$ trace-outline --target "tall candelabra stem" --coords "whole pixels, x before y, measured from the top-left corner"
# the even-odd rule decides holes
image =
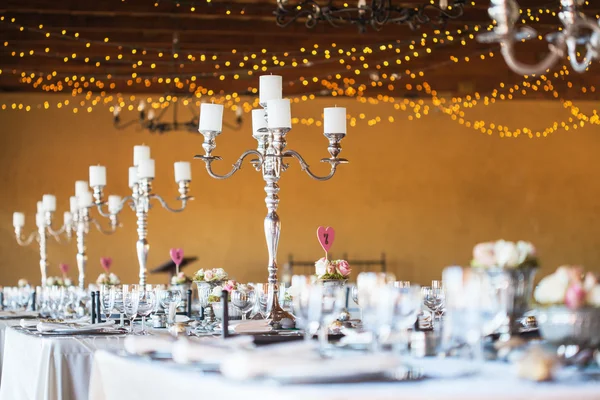
[[[47,233],[44,225],[40,224],[38,228],[38,235],[40,255],[40,261],[41,283],[42,287],[46,287],[47,273],[48,268],[47,251]]]
[[[85,275],[87,260],[87,248],[85,243],[85,239],[89,229],[89,208],[82,208],[78,213],[76,229],[77,251],[76,257],[78,269],[78,284],[81,289],[85,289]]]
[[[136,243],[136,247],[139,266],[139,284],[145,286],[146,282],[147,268],[147,259],[150,246],[147,239],[148,228],[147,225],[147,220],[149,208],[149,194],[151,190],[151,182],[147,179],[142,179],[138,185],[139,194],[136,200],[136,208],[137,226],[138,240]]]

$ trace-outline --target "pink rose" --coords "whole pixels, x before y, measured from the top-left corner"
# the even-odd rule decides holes
[[[210,270],[208,270],[204,272],[204,280],[207,281],[211,281],[213,279],[214,275],[212,271]]]
[[[586,292],[580,284],[576,283],[575,284],[571,284],[567,290],[565,297],[565,305],[570,309],[574,310],[579,308],[585,304],[586,298]]]
[[[351,268],[349,264],[346,260],[339,260],[337,264],[337,272],[343,276],[345,277],[349,276],[351,272]]]
[[[236,282],[232,280],[230,280],[223,286],[223,290],[230,292],[235,289],[236,283]]]
[[[487,242],[485,243],[481,243],[476,245],[473,250],[473,261],[475,265],[485,267],[491,267],[496,265],[495,247],[493,242]]]

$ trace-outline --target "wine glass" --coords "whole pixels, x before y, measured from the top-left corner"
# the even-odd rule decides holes
[[[398,281],[394,282],[393,286],[397,288],[403,288],[410,287],[411,285],[410,281]]]
[[[320,315],[316,314],[315,312],[309,313],[311,287],[311,283],[307,276],[299,275],[294,275],[292,278],[292,285],[295,291],[295,296],[293,296],[292,303],[294,315],[297,317],[297,323],[303,327],[304,331],[304,339],[308,341],[318,332]]]
[[[175,321],[176,310],[180,303],[182,299],[180,290],[162,290],[160,294],[160,302],[162,306],[165,310],[167,315],[167,323],[172,325]],[[208,295],[211,293],[209,289]],[[208,296],[207,300],[208,302]]]
[[[134,333],[134,321],[136,317],[138,312],[139,302],[140,298],[138,285],[123,285],[122,290],[123,307],[125,316],[130,320],[130,328],[129,333]]]
[[[337,285],[324,285],[320,282],[316,282],[312,286],[310,297],[309,314],[311,320],[315,318],[312,314],[317,307],[321,309],[315,312],[319,314],[319,323],[320,327],[319,334],[319,346],[321,353],[325,352],[328,345],[329,325],[336,320],[345,304],[345,292],[341,286]]]
[[[149,334],[146,329],[146,318],[155,310],[156,306],[156,296],[155,291],[152,290],[151,285],[146,285],[146,287],[139,291],[139,295],[138,314],[142,316],[142,331],[137,334],[142,335],[147,335]]]
[[[383,289],[387,287],[390,281],[387,275],[383,273],[363,272],[358,275],[357,279],[358,303],[360,306],[363,325],[366,331],[371,332],[372,338],[371,346],[373,351],[379,351],[380,347],[380,338],[383,336],[379,330],[389,325],[385,325],[385,314],[386,298],[384,295]]]
[[[444,306],[444,300],[445,298],[443,288],[439,285],[435,287],[431,286],[422,288],[423,297],[423,301],[424,305],[428,308],[432,315],[432,325],[435,329],[435,321],[439,315]]]
[[[108,321],[115,306],[115,298],[116,290],[112,285],[108,285],[104,284],[101,287],[100,295],[101,293],[101,304],[103,309],[106,316],[106,320]]]
[[[256,300],[256,293],[252,290],[247,291],[241,290],[233,290],[231,293],[231,301],[234,307],[236,307],[242,314],[242,321],[246,320],[246,313],[251,310]]]
[[[422,294],[420,286],[416,285],[406,287],[389,287],[392,296],[383,304],[389,304],[391,313],[391,319],[386,323],[389,323],[389,327],[399,332],[398,341],[400,353],[405,356],[408,352],[409,339],[409,330],[414,327],[416,321],[421,310],[422,300]]]

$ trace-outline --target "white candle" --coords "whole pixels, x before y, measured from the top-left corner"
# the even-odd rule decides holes
[[[42,213],[43,211],[43,203],[42,201],[38,201],[37,204],[37,213]]]
[[[150,178],[154,178],[155,176],[155,161],[152,159],[148,159],[140,162],[137,169],[137,174],[139,179]]]
[[[110,195],[108,198],[108,209],[111,214],[115,214],[118,213],[120,206],[121,201],[121,197],[117,195]]]
[[[13,215],[13,226],[16,228],[22,228],[25,224],[25,216],[23,213],[19,212],[14,212]]]
[[[36,226],[39,228],[41,228],[45,226],[44,222],[44,218],[43,214],[39,213],[37,213],[36,216]]]
[[[65,212],[64,213],[64,217],[63,221],[65,226],[67,226],[71,224],[73,220],[73,218],[71,212],[67,211]]]
[[[264,75],[259,77],[259,103],[264,105],[270,100],[278,100],[282,99],[282,77],[275,75]]]
[[[199,131],[210,131],[221,132],[222,130],[223,109],[223,105],[217,104],[202,103],[200,109]]]
[[[138,180],[137,171],[137,167],[133,166],[135,167],[129,167],[129,187],[131,188],[136,184]]]
[[[91,187],[100,186],[106,186],[106,167],[97,165],[99,166],[89,166],[89,183]]]
[[[46,194],[43,197],[42,201],[43,205],[43,211],[48,212],[52,212],[56,211],[56,198],[54,195]]]
[[[91,207],[93,204],[93,200],[91,192],[87,192],[81,193],[78,197],[78,205],[80,208],[84,208]]]
[[[78,201],[76,196],[71,196],[70,199],[70,212],[73,213],[77,212],[78,208]]]
[[[347,134],[346,117],[346,108],[342,107],[333,107],[329,108],[324,108],[324,133],[340,133]]]
[[[142,145],[136,145],[138,146],[134,146],[134,153],[133,162],[134,166],[138,166],[141,161],[145,160],[150,159],[150,147]]]
[[[85,193],[89,191],[89,186],[87,181],[76,181],[75,184],[75,194],[76,196],[80,196],[80,194]]]
[[[264,109],[253,109],[252,112],[252,119],[253,135],[262,135],[266,132],[262,132],[259,130],[266,130],[267,126],[267,122],[265,118],[266,113]]]
[[[175,180],[176,182],[185,181],[191,181],[191,166],[189,162],[179,161],[181,162],[175,162],[174,165]]]
[[[282,99],[280,100],[271,100],[267,102],[268,124],[268,128],[272,129],[281,128],[291,128],[291,116],[290,99]]]

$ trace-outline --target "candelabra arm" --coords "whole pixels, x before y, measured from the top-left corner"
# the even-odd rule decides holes
[[[119,226],[114,216],[110,215],[111,219],[111,225],[109,230],[105,230],[101,225],[96,219],[90,219],[90,222],[96,227],[97,231],[98,231],[103,234],[108,235],[114,234],[116,231],[118,226]]]
[[[61,235],[67,230],[67,226],[65,225],[63,225],[60,229],[55,231],[50,225],[47,225],[47,229],[49,234],[55,238],[57,242],[61,243],[60,236]]]
[[[170,207],[167,203],[160,195],[154,194],[150,194],[149,197],[151,199],[157,199],[160,203],[163,208],[171,212],[176,213],[181,212],[186,208],[187,204],[187,201],[192,198],[190,197],[182,198],[180,199],[181,203],[181,207],[175,209]]]
[[[290,156],[297,159],[299,162],[302,170],[306,172],[312,179],[319,181],[326,181],[332,178],[336,171],[337,165],[343,161],[337,161],[333,159],[326,159],[330,163],[331,169],[329,174],[325,176],[319,176],[314,174],[310,169],[308,164],[299,153],[293,150],[288,150],[283,153],[283,156]]]
[[[587,50],[582,62],[578,61],[578,50],[577,52],[578,38],[574,35],[568,36],[566,42],[570,64],[575,71],[581,73],[585,72],[595,58],[596,60],[599,56],[600,48],[600,26],[595,22],[585,19],[579,19],[574,24],[569,27],[571,32],[575,32],[582,29],[588,29],[593,31],[593,32],[587,45]]]
[[[202,160],[205,162],[207,171],[210,176],[215,179],[221,179],[219,180],[227,179],[235,174],[239,170],[241,169],[243,162],[249,155],[255,155],[259,158],[257,160],[253,160],[253,165],[258,172],[263,162],[263,155],[259,151],[255,150],[246,150],[233,165],[233,169],[226,174],[221,175],[214,173],[212,169],[212,162],[219,159],[218,157],[197,155],[193,158]]]
[[[16,228],[18,229],[15,229],[15,235],[17,243],[21,246],[29,246],[33,241],[34,240],[38,238],[38,232],[33,232],[25,239],[23,239],[20,228]]]

